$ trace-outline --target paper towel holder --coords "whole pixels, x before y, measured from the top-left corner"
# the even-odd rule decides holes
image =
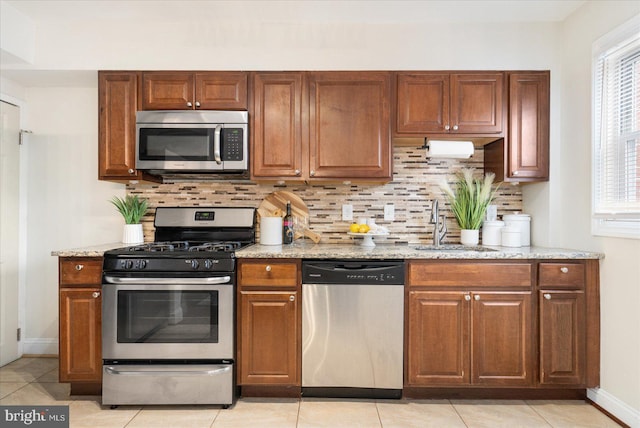
[[[421,148],[426,150],[426,158],[443,158],[466,159],[470,158],[474,152],[473,141],[464,140],[431,140],[427,137],[425,137],[423,146]]]

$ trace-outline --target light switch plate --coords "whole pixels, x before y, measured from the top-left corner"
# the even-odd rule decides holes
[[[394,221],[395,219],[395,208],[393,204],[388,204],[384,206],[384,220],[387,221]]]
[[[350,204],[343,204],[342,207],[342,220],[345,221],[349,221],[353,220],[353,206]]]

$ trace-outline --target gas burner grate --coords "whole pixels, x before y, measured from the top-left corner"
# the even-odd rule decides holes
[[[234,241],[225,241],[223,242],[208,242],[193,246],[189,248],[189,251],[199,251],[228,252],[237,249],[241,247],[241,243]]]
[[[159,252],[164,252],[184,250],[188,249],[189,245],[188,241],[171,241],[167,242],[157,242],[149,243],[131,247],[128,248],[129,251],[134,252],[142,251]]]

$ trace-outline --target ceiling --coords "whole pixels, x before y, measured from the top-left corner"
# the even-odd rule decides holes
[[[56,20],[62,22],[73,20],[133,20],[140,19],[160,21],[196,21],[203,18],[209,19],[213,14],[247,21],[270,22],[366,22],[370,23],[427,22],[545,22],[561,21],[587,1],[559,0],[398,0],[349,0],[345,1],[331,0],[202,0],[198,1],[114,0],[109,1],[99,0],[65,1],[10,0],[6,2],[38,23],[47,20]]]

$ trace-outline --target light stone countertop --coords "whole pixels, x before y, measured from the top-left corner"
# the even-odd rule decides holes
[[[517,248],[501,247],[487,247],[497,251],[459,251],[435,250],[427,251],[418,249],[419,245],[405,245],[379,244],[372,248],[349,244],[313,244],[309,242],[303,244],[272,246],[256,244],[235,252],[237,258],[294,258],[317,259],[604,259],[604,254],[595,252],[567,249],[539,247],[521,247]],[[118,248],[125,247],[123,243],[110,243],[101,245],[80,248],[52,251],[51,256],[68,257],[102,257],[105,251]]]

